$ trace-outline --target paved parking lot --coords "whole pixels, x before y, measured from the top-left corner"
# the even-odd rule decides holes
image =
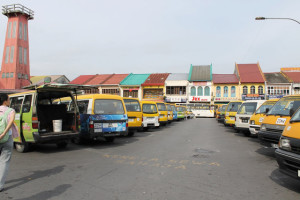
[[[45,200],[78,199],[140,199],[176,199],[180,200],[185,199],[231,199],[299,199],[300,187],[300,181],[295,180],[280,173],[275,158],[273,149],[262,147],[255,138],[248,138],[236,133],[232,129],[225,127],[214,119],[199,118],[175,123],[156,129],[152,129],[147,132],[139,132],[132,138],[123,137],[116,139],[114,143],[110,144],[103,141],[97,141],[79,146],[72,144],[65,150],[58,150],[55,145],[36,146],[32,151],[24,154],[14,152],[13,158],[5,190],[1,195],[1,200],[11,199],[26,200],[41,199]]]

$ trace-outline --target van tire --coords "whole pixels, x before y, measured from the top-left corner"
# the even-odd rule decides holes
[[[115,137],[105,137],[105,141],[111,143],[113,143],[115,139]]]
[[[23,141],[22,143],[15,143],[15,147],[17,152],[21,153],[25,153],[28,152],[29,148],[29,144],[28,143]]]
[[[60,142],[56,143],[56,144],[59,149],[63,149],[67,147],[68,143],[69,142],[64,141]]]
[[[83,138],[79,137],[75,137],[77,138],[74,138],[70,141],[73,143],[79,145],[83,144]]]
[[[133,137],[135,133],[134,131],[129,131],[128,134],[129,137]]]
[[[244,136],[249,137],[250,137],[251,133],[249,131],[245,131],[243,132]]]

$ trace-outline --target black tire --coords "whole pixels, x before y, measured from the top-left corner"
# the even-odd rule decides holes
[[[134,131],[129,131],[128,134],[129,137],[133,137],[135,133]]]
[[[243,132],[244,136],[249,137],[250,137],[251,133],[249,131],[245,131]]]
[[[68,143],[69,142],[64,141],[60,142],[56,143],[56,144],[59,149],[63,149],[67,147]]]
[[[25,153],[29,151],[29,144],[27,142],[23,141],[22,143],[15,143],[15,147],[17,152],[21,153]]]
[[[79,137],[75,137],[77,138],[74,138],[70,141],[73,143],[79,145],[83,144],[83,138]]]
[[[115,139],[115,137],[105,137],[105,141],[111,143],[113,143]]]
[[[149,128],[147,127],[143,127],[143,131],[148,131]]]

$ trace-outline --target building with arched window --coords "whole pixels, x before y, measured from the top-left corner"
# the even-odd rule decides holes
[[[239,97],[243,100],[264,100],[265,98],[265,78],[260,67],[259,63],[255,64],[236,64],[235,67],[235,72],[234,72],[238,79],[240,83],[241,93],[241,97]]]
[[[189,95],[188,99],[190,103],[209,103],[211,102],[212,82],[212,65],[203,65],[195,66],[191,65],[189,73],[188,82],[189,80],[189,88],[188,86]]]
[[[214,104],[225,104],[229,102],[229,101],[238,100],[240,95],[239,88],[239,81],[236,75],[234,74],[213,74],[213,88],[212,95],[214,100]]]

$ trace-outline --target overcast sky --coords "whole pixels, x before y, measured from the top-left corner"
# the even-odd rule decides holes
[[[254,18],[258,16],[273,17],[288,17],[300,20],[300,0],[164,0],[74,0],[53,0],[49,1],[33,0],[21,0],[17,2],[35,11],[35,18],[29,22],[30,59],[31,69],[31,75],[54,75],[61,74],[65,75],[71,80],[80,75],[88,74],[125,73],[188,72],[190,64],[197,65],[213,64],[213,73],[233,73],[235,63],[259,63],[264,72],[270,72],[279,71],[281,67],[300,67],[300,25],[294,22],[286,20],[277,20],[255,21]],[[3,51],[7,20],[6,16],[0,15],[0,52],[2,56]],[[1,0],[1,5],[12,4],[13,0]]]

